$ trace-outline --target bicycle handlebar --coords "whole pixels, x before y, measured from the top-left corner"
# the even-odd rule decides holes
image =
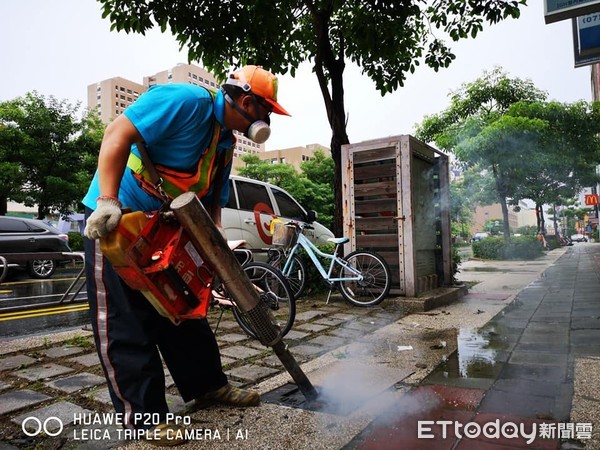
[[[285,224],[286,225],[290,225],[299,228],[300,230],[309,229],[314,229],[314,227],[304,222],[294,221],[290,221]]]

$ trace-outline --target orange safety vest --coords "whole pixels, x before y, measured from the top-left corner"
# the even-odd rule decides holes
[[[221,130],[219,123],[215,120],[212,138],[207,149],[203,153],[194,172],[179,171],[156,163],[155,168],[162,180],[161,189],[172,199],[185,192],[191,191],[196,193],[199,198],[203,198],[208,192],[217,172],[216,168],[219,162],[217,149]],[[127,166],[142,184],[142,188],[155,196],[162,197],[151,180],[150,174],[144,165],[141,157],[132,152],[129,156]],[[224,152],[222,160],[224,168],[231,162],[236,140],[234,135],[234,141],[232,147]],[[211,92],[213,99],[215,95]]]

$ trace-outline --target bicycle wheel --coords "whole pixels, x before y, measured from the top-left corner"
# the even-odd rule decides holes
[[[268,264],[257,262],[251,262],[242,267],[246,273],[259,294],[260,302],[265,305],[273,320],[273,323],[279,327],[281,337],[285,336],[291,328],[295,319],[296,307],[292,291],[286,279],[281,272]],[[249,335],[255,338],[257,337],[250,321],[242,311],[234,306],[233,311],[234,317],[242,329]]]
[[[292,290],[293,296],[294,294],[294,299],[298,299],[302,295],[304,291],[306,286],[307,280],[306,276],[307,272],[305,264],[301,258],[297,255],[294,255],[289,268],[286,274],[284,274]],[[284,267],[278,267],[280,271]],[[283,266],[283,262],[279,264]]]
[[[365,251],[356,251],[349,254],[344,260],[349,267],[360,270],[363,277],[360,281],[356,280],[352,281],[339,281],[338,286],[343,297],[352,305],[364,307],[378,305],[388,295],[391,285],[391,275],[387,264],[382,257],[373,252]],[[340,269],[339,278],[346,278],[357,277],[347,268],[342,266]]]

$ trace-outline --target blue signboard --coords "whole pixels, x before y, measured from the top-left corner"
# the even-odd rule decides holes
[[[575,68],[600,62],[600,13],[595,13],[572,19],[573,27],[574,52],[575,64]]]
[[[546,25],[547,24],[570,18],[575,18],[579,16],[596,12],[600,12],[600,0],[545,0],[544,3],[545,12],[544,16]]]

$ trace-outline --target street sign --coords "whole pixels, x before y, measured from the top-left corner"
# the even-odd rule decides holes
[[[598,205],[600,202],[599,195],[597,194],[586,194],[585,197],[585,203],[586,205],[591,206]]]
[[[572,19],[574,55],[574,66],[579,67],[600,62],[600,12],[591,14]]]
[[[545,23],[547,24],[592,13],[596,12],[600,12],[600,0],[544,0],[544,13]]]

